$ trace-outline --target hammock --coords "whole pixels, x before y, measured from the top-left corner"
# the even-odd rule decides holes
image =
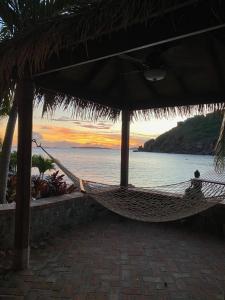
[[[214,206],[225,199],[225,182],[208,179],[207,177],[203,179],[193,179],[175,184],[153,187],[147,187],[139,188],[132,186],[126,187],[122,187],[118,185],[112,185],[83,180],[72,173],[58,160],[49,153],[40,145],[34,140],[37,146],[41,148],[68,177],[80,191],[90,196],[99,203],[108,209],[120,215],[133,219],[148,222],[163,222],[172,221],[185,218],[197,214]]]

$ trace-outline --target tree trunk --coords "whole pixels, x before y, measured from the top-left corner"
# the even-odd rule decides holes
[[[121,144],[121,169],[120,186],[123,187],[128,187],[129,167],[129,145],[130,125],[130,111],[126,110],[122,110],[122,132],[121,139],[122,137]]]
[[[15,96],[14,100],[9,116],[6,129],[5,135],[2,146],[2,152],[0,162],[0,203],[6,203],[6,193],[7,187],[8,175],[10,160],[11,150],[13,138],[17,117],[17,107],[16,98]]]
[[[17,171],[16,194],[15,228],[15,245],[14,268],[17,270],[27,269],[29,265],[29,257],[30,223],[30,211],[31,189],[31,174],[32,140],[32,117],[33,107],[34,89],[32,81],[28,78],[20,81],[17,86],[18,96],[17,100],[18,108],[18,134]]]

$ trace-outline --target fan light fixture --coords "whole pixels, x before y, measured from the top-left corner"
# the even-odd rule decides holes
[[[144,76],[146,80],[153,82],[163,80],[166,76],[166,71],[162,69],[158,68],[159,69],[151,69],[144,71]]]

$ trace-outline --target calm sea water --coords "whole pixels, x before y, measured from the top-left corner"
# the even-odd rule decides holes
[[[193,177],[193,172],[197,169],[203,174],[213,169],[213,157],[210,156],[196,155],[170,154],[158,153],[134,152],[130,149],[130,159],[129,182],[137,186],[154,186],[174,183],[187,180]],[[51,154],[62,162],[70,170],[82,178],[99,182],[114,184],[119,183],[120,177],[120,150],[97,149],[61,148],[49,148],[48,150]],[[34,148],[32,153],[44,154],[40,149]]]

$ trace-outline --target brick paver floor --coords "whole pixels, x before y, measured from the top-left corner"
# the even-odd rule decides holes
[[[115,300],[119,299],[124,300],[171,299],[224,300],[225,282],[225,245],[222,240],[211,235],[197,233],[185,228],[171,224],[151,224],[122,219],[115,215],[110,215],[88,224],[78,225],[72,230],[52,240],[45,247],[31,250],[31,265],[30,270],[18,273],[7,273],[0,278],[0,299],[9,300],[29,299],[33,300],[58,299]]]

